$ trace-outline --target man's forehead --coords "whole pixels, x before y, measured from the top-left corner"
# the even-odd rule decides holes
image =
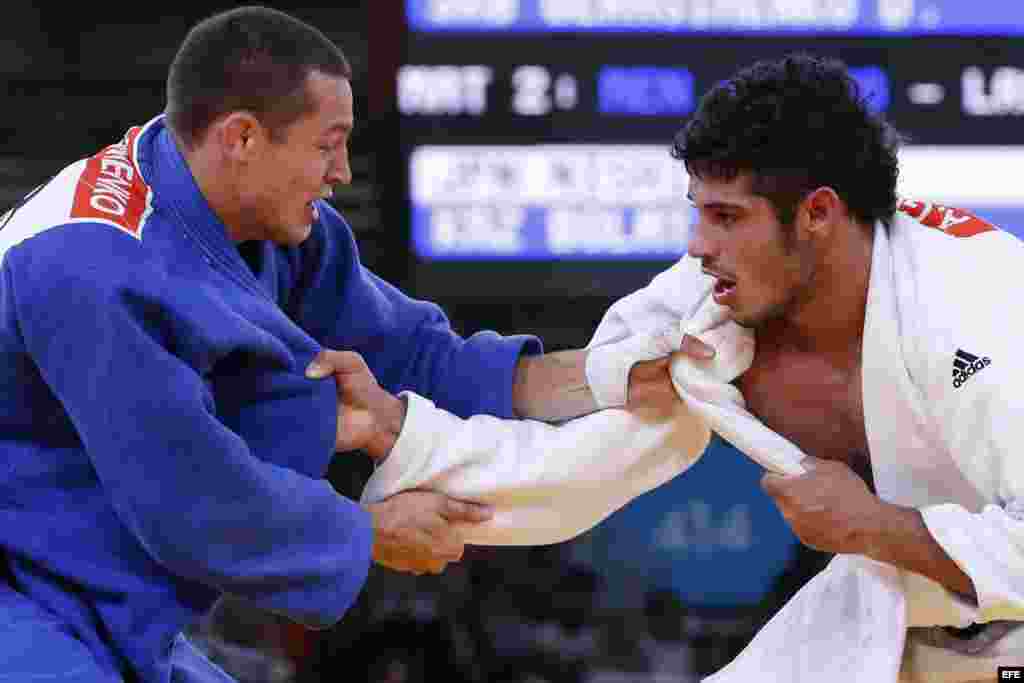
[[[752,193],[752,175],[743,171],[730,180],[707,177],[690,176],[687,197],[696,204],[727,204],[751,208],[757,203],[758,197]]]
[[[327,74],[317,71],[312,71],[307,80],[307,88],[315,103],[314,111],[320,120],[321,126],[327,132],[351,130],[354,118],[353,107],[353,96],[348,79]]]

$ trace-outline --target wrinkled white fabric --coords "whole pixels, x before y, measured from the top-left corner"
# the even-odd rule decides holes
[[[588,385],[599,409],[625,406],[628,398],[628,380],[631,369],[636,363],[665,357],[680,347],[681,341],[680,325],[675,323],[664,329],[635,335],[613,343],[589,349],[585,363],[585,374]]]
[[[807,683],[824,681],[890,683],[898,680],[906,630],[902,576],[898,569],[859,556],[839,555],[819,574],[813,578],[764,626],[751,643],[732,662],[715,674],[703,680],[709,683],[737,683],[747,681],[770,683]]]
[[[643,408],[604,410],[558,425],[528,420],[502,420],[485,415],[462,419],[435,407],[431,401],[412,393],[404,393],[408,406],[405,424],[392,452],[371,476],[361,500],[373,503],[406,489],[427,488],[460,498],[493,504],[496,511],[493,520],[464,528],[468,543],[488,545],[537,545],[564,541],[589,529],[634,498],[682,473],[702,455],[716,423],[751,417],[745,411],[742,397],[730,382],[748,367],[753,357],[753,336],[728,321],[709,297],[707,311],[684,324],[676,320],[675,347],[684,330],[716,347],[716,358],[704,362],[680,357],[672,365],[672,378],[684,397],[668,414]],[[666,355],[664,332],[642,333],[609,345],[621,349],[626,341],[649,344],[652,358]]]
[[[1007,277],[1024,265],[1024,244],[1005,232],[972,229],[977,222],[944,208],[905,202],[890,227],[876,226],[863,343],[863,405],[876,491],[883,500],[919,509],[932,536],[974,582],[979,604],[970,604],[931,580],[859,557],[839,556],[792,599],[729,666],[711,677],[714,683],[749,681],[841,681],[965,683],[992,678],[998,665],[1020,665],[1024,654],[1024,620],[1024,460],[1018,453],[1024,403],[1024,359],[1018,348],[1023,325],[1013,313],[1024,298],[1024,279]],[[423,487],[496,504],[495,521],[467,531],[469,542],[488,544],[535,544],[561,541],[591,527],[630,499],[684,471],[700,456],[712,429],[772,471],[799,475],[801,452],[747,413],[742,397],[729,382],[749,366],[755,342],[749,332],[727,321],[708,295],[712,284],[695,259],[684,258],[645,288],[617,302],[605,316],[590,345],[594,348],[645,338],[678,323],[720,350],[714,361],[673,363],[672,376],[683,403],[671,416],[646,416],[612,408],[560,426],[477,417],[461,421],[414,397],[398,447],[372,478],[363,500],[377,500],[406,488]],[[963,625],[996,621],[989,632],[955,650],[932,625]],[[953,374],[962,350],[990,361],[963,381]]]
[[[677,359],[671,366],[672,381],[678,394],[694,411],[705,419],[712,430],[767,469],[780,474],[801,474],[805,469],[799,464],[804,455],[793,443],[766,427],[746,410],[743,396],[736,387],[719,379],[723,377],[737,377],[749,368],[754,356],[755,344],[753,333],[728,320],[728,309],[717,305],[710,296],[705,296],[692,317],[683,323],[682,332],[696,336],[715,348],[728,350],[707,361],[687,358]]]

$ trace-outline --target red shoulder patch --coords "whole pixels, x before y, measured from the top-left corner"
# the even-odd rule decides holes
[[[135,143],[143,127],[132,127],[121,141],[109,146],[88,160],[76,186],[70,219],[87,220],[106,223],[120,229],[137,238],[141,238],[143,224],[150,211],[151,199],[150,189],[142,177],[135,160]]]
[[[915,219],[925,226],[937,229],[956,237],[970,237],[985,232],[999,230],[995,226],[967,211],[962,209],[924,202],[909,200],[900,200],[896,210]]]

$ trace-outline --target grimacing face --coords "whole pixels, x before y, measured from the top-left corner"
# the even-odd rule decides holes
[[[697,210],[697,220],[691,227],[688,249],[690,255],[701,260],[703,270],[716,278],[713,294],[716,302],[731,309],[732,319],[742,326],[754,328],[788,315],[805,295],[813,266],[812,255],[802,248],[795,236],[798,225],[782,225],[769,199],[751,193],[752,180],[749,173],[740,173],[731,181],[691,176],[688,197]]]
[[[309,236],[312,224],[319,216],[313,201],[330,197],[333,185],[350,183],[352,178],[348,152],[348,142],[354,123],[352,90],[348,80],[314,71],[308,77],[306,88],[314,105],[313,110],[288,126],[275,141],[266,136],[260,157],[250,165],[245,182],[244,218],[263,238],[284,246],[293,246],[301,243]]]

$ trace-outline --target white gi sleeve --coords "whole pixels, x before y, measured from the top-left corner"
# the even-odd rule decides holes
[[[408,408],[405,425],[395,447],[368,482],[361,500],[370,503],[410,488],[428,488],[455,497],[494,504],[496,513],[492,521],[466,528],[466,543],[481,545],[541,545],[564,541],[588,530],[634,498],[680,474],[701,456],[710,439],[709,425],[679,401],[668,415],[643,408],[629,411],[612,407],[557,426],[530,420],[505,420],[479,415],[464,420],[437,408],[429,401],[413,393],[406,393]],[[699,265],[687,258],[656,277],[649,286],[617,302],[606,314],[590,345],[613,344],[650,331],[671,329],[699,300]]]
[[[530,420],[506,420],[480,415],[465,420],[438,408],[417,394],[404,392],[408,405],[404,427],[390,455],[375,471],[363,492],[362,502],[375,502],[406,489],[427,488],[455,497],[494,505],[495,515],[490,521],[465,528],[465,542],[480,545],[537,545],[557,543],[583,533],[634,498],[683,472],[701,455],[711,437],[708,425],[679,401],[669,413],[607,409],[557,426]]]

